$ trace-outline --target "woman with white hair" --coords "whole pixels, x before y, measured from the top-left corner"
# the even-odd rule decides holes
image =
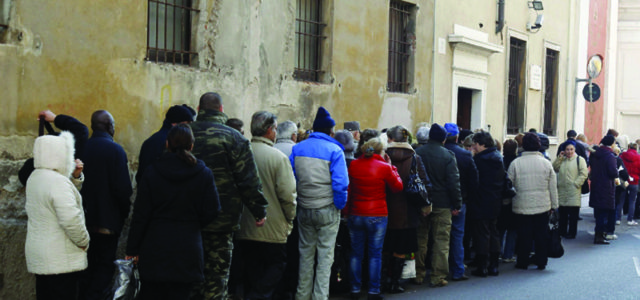
[[[36,139],[33,150],[35,171],[28,178],[26,192],[26,211],[28,216],[27,235],[25,246],[25,253],[28,271],[36,275],[36,299],[77,299],[78,280],[80,271],[86,269],[88,264],[86,251],[90,239],[85,224],[85,218],[80,194],[70,177],[81,179],[82,163],[78,160],[74,161],[74,139],[71,133],[64,131],[58,136],[42,136]]]

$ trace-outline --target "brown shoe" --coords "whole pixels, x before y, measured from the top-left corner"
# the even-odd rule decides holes
[[[447,285],[448,285],[448,281],[444,279],[440,279],[440,280],[431,283],[432,287],[443,287]]]

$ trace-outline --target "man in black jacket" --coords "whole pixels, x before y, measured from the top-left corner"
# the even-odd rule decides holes
[[[431,285],[435,287],[441,287],[449,284],[445,278],[449,275],[449,247],[452,216],[457,216],[461,208],[462,204],[459,173],[454,153],[443,147],[447,134],[446,130],[439,124],[435,123],[431,127],[429,133],[429,141],[416,149],[416,154],[420,155],[433,187],[431,194],[433,208],[430,215],[421,219],[421,222],[417,230],[418,238],[418,251],[416,255],[416,283],[421,283],[426,273],[425,260],[429,233],[431,230],[434,239],[432,260]]]
[[[464,259],[465,254],[464,251],[463,240],[465,233],[466,205],[470,194],[477,189],[478,183],[478,171],[471,152],[464,149],[457,144],[459,132],[458,126],[453,123],[446,123],[444,126],[447,132],[447,138],[444,147],[455,154],[458,169],[460,177],[460,187],[462,199],[462,205],[458,215],[452,217],[449,258],[450,264],[450,273],[452,280],[456,281],[469,279],[465,274]]]
[[[86,143],[81,158],[85,165],[84,169],[85,179],[81,192],[85,211],[86,225],[90,235],[91,242],[88,251],[88,267],[81,279],[81,299],[103,299],[105,292],[107,291],[115,270],[113,262],[116,258],[118,239],[124,224],[124,220],[128,217],[130,206],[130,198],[132,191],[127,157],[122,147],[113,141],[115,126],[114,120],[110,113],[104,110],[98,110],[92,114],[91,120],[92,136]]]
[[[146,140],[143,143],[140,152],[138,170],[135,177],[138,183],[141,179],[146,168],[162,156],[166,148],[166,142],[168,133],[172,127],[178,124],[190,123],[193,122],[193,117],[187,105],[175,105],[170,107],[165,116],[163,123],[162,128]]]

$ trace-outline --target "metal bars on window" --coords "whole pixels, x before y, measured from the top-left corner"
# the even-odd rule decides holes
[[[545,78],[544,108],[544,117],[543,132],[548,135],[552,136],[556,135],[557,96],[558,80],[558,60],[559,52],[551,49],[546,49]]]
[[[323,27],[327,25],[321,22],[322,3],[321,0],[298,0],[297,4],[296,21],[295,26],[296,57],[294,69],[294,78],[298,80],[318,82],[320,78],[321,71],[321,50],[322,40],[326,37],[322,35]]]
[[[407,26],[409,22],[413,5],[397,1],[391,1],[389,15],[389,45],[388,68],[388,77],[387,90],[393,92],[398,92],[407,93],[410,83],[408,79],[408,63],[410,55],[411,43],[408,38]]]
[[[199,10],[192,8],[192,0],[148,0],[148,9],[147,52],[146,59],[150,61],[189,65],[198,53],[191,50],[192,13],[197,13]]]
[[[524,90],[526,68],[525,67],[526,42],[515,38],[511,38],[510,41],[509,66],[508,89],[508,105],[507,109],[508,113],[507,128],[507,134],[516,134],[522,131],[524,127],[524,98],[525,88]]]

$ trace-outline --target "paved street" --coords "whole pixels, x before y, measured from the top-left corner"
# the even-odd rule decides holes
[[[619,238],[610,245],[593,245],[593,230],[595,225],[592,209],[588,207],[588,202],[584,198],[581,214],[584,220],[579,222],[579,229],[577,238],[573,240],[564,240],[565,254],[561,259],[550,259],[545,271],[537,271],[533,265],[527,271],[515,269],[513,263],[500,265],[500,275],[496,277],[480,278],[472,276],[467,282],[450,282],[446,288],[431,288],[425,285],[417,286],[407,283],[403,286],[408,290],[403,294],[384,296],[389,299],[558,299],[640,299],[640,226],[626,226],[626,219],[615,229]],[[345,299],[348,295],[332,297],[332,299]]]

